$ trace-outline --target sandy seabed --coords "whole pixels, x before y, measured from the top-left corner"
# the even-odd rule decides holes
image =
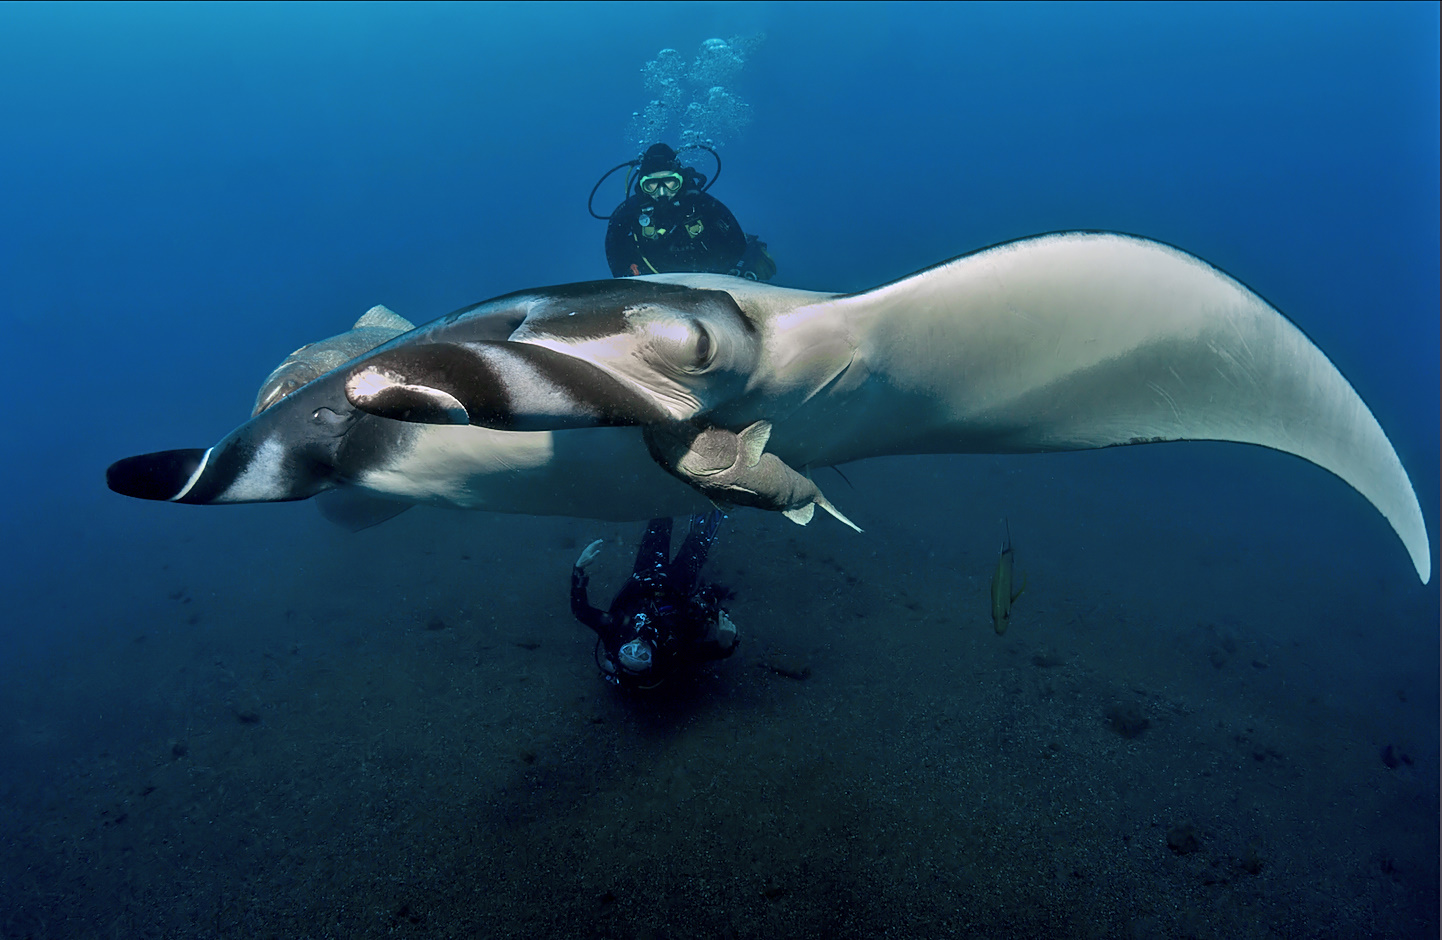
[[[180,512],[173,541],[129,553],[92,638],[6,679],[0,934],[8,937],[1199,937],[1436,937],[1438,930],[1437,654],[1434,589],[1418,587],[1386,531],[1374,534],[1383,576],[1338,577],[1330,546],[1226,536],[1222,494],[1167,519],[1121,495],[1089,501],[1117,457],[1079,457],[1048,465],[986,458],[935,460],[918,473],[884,461],[817,478],[867,533],[859,537],[822,518],[805,530],[749,510],[728,519],[706,575],[731,587],[743,644],[734,657],[650,696],[625,695],[598,680],[590,636],[565,607],[568,565],[590,537],[609,540],[592,582],[598,602],[624,578],[641,525],[417,511],[355,537],[323,528],[302,506]],[[1005,513],[1029,584],[1005,637],[990,627],[987,588]],[[1422,648],[1377,643],[1358,611],[1432,637]],[[1258,559],[1312,551],[1315,568],[1259,572]],[[1335,480],[1308,481],[1324,502],[1349,496]],[[56,616],[83,617],[82,600]]]

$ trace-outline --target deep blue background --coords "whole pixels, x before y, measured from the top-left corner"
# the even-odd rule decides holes
[[[246,416],[258,382],[293,347],[340,331],[376,302],[418,321],[511,289],[604,276],[603,225],[585,214],[584,199],[599,173],[629,156],[627,119],[646,102],[639,67],[665,45],[690,56],[705,37],[766,33],[735,89],[754,106],[754,125],[728,147],[718,195],[772,246],[784,285],[859,290],[995,241],[1061,228],[1106,228],[1142,234],[1184,247],[1235,275],[1284,310],[1335,360],[1376,413],[1414,478],[1436,548],[1439,437],[1438,9],[1436,5],[1120,5],[760,4],[153,6],[68,4],[0,6],[0,280],[5,349],[0,588],[8,602],[0,654],[10,665],[99,629],[125,600],[106,573],[179,525],[222,533],[224,513],[287,512],[284,506],[190,511],[124,500],[104,490],[104,466],[129,453],[211,444]],[[1212,464],[1194,471],[1198,487],[1247,489]],[[1279,487],[1316,485],[1315,472],[1278,460]],[[1409,575],[1401,547],[1382,540],[1382,566]],[[1241,496],[1236,516],[1216,523],[1245,538],[1252,516]],[[214,533],[196,551],[223,564],[223,537]],[[1294,523],[1330,535],[1325,519],[1299,512]],[[1345,488],[1326,480],[1328,500],[1347,506]]]

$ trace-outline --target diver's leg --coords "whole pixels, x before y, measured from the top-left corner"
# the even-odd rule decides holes
[[[693,589],[716,536],[723,514],[717,509],[703,515],[693,515],[684,542],[670,566],[672,583],[676,589],[689,593]]]
[[[632,575],[643,576],[663,573],[666,569],[670,551],[672,520],[668,517],[651,519],[639,545]]]

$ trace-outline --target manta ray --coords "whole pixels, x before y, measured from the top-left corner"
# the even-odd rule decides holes
[[[816,506],[850,524],[811,479],[809,470],[884,455],[1044,453],[1183,440],[1230,441],[1258,445],[1302,457],[1338,476],[1369,500],[1395,530],[1424,584],[1431,577],[1428,536],[1412,485],[1385,433],[1352,386],[1297,326],[1244,284],[1193,255],[1156,241],[1112,232],[1066,232],[1027,238],[972,252],[872,290],[846,294],[798,290],[723,275],[677,274],[578,283],[511,293],[414,327],[379,307],[350,332],[294,354],[263,387],[252,417],[210,448],[163,451],[119,460],[106,473],[110,489],[132,497],[196,504],[299,500],[326,493],[382,506],[372,520],[423,503],[506,512],[629,520],[699,511],[709,503],[755,506],[806,524]]]

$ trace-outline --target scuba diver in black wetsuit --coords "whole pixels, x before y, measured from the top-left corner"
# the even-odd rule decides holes
[[[775,263],[758,237],[745,235],[731,211],[707,191],[714,182],[691,167],[681,165],[673,148],[660,142],[651,146],[640,159],[614,166],[594,187],[587,207],[594,217],[609,220],[605,243],[606,258],[614,277],[680,272],[729,274],[767,281],[777,272]],[[595,194],[606,178],[623,167],[630,167],[627,177],[627,199],[608,216],[599,216],[592,207]],[[720,170],[719,156],[710,148],[699,144],[717,159],[717,178]]]
[[[703,516],[693,516],[685,539],[674,560],[669,558],[672,523],[668,517],[651,520],[642,539],[632,573],[605,612],[589,605],[587,568],[599,554],[601,540],[588,544],[574,565],[571,577],[571,610],[578,619],[597,633],[596,658],[605,680],[629,689],[652,689],[683,668],[731,656],[738,642],[737,631],[722,604],[728,592],[698,579],[721,518],[719,510]]]

